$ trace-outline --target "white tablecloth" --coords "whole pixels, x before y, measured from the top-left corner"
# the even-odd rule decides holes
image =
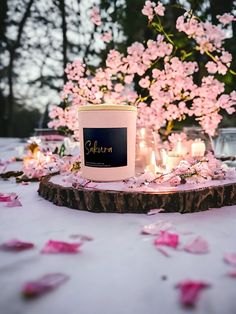
[[[157,314],[173,314],[186,313],[188,310],[182,308],[178,301],[179,292],[175,287],[176,283],[184,279],[202,279],[207,281],[211,284],[210,288],[203,291],[194,313],[200,314],[236,314],[236,278],[230,278],[226,275],[232,268],[223,261],[223,254],[227,252],[236,252],[236,206],[226,207],[193,214],[169,214],[161,213],[153,216],[133,214],[97,214],[69,209],[64,207],[58,207],[38,196],[37,191],[39,183],[31,183],[25,186],[13,182],[0,180],[0,193],[16,192],[24,206],[11,208],[0,207],[0,243],[15,238],[36,243],[36,249],[16,253],[0,251],[0,314]],[[210,253],[203,255],[193,255],[182,251],[167,249],[171,256],[167,258],[154,248],[152,236],[141,235],[140,231],[143,225],[155,222],[160,219],[173,223],[180,234],[181,243],[185,243],[189,239],[195,235],[200,235],[209,241]],[[56,290],[35,300],[27,301],[23,299],[20,294],[21,287],[25,281],[37,278],[50,272],[61,272],[70,275],[70,280]],[[81,252],[75,255],[53,255],[39,254],[43,246],[49,239],[72,241],[71,234],[84,234],[92,236],[94,240],[83,245]],[[0,139],[0,158],[9,154],[16,143]],[[190,230],[193,234],[182,234]],[[164,281],[163,275],[167,277]]]

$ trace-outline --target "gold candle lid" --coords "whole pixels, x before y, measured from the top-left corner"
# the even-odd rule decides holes
[[[78,110],[79,111],[89,111],[96,110],[94,111],[102,110],[127,111],[137,111],[137,107],[130,105],[124,105],[106,104],[99,104],[97,105],[84,105],[79,107]]]

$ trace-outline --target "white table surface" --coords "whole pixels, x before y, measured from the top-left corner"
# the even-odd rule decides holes
[[[191,214],[170,214],[162,213],[152,216],[140,214],[98,214],[74,210],[63,207],[58,207],[37,195],[38,183],[31,183],[25,186],[9,181],[0,180],[0,193],[16,192],[19,196],[23,207],[5,208],[0,206],[0,243],[15,238],[35,243],[36,249],[16,253],[0,251],[0,314],[166,314],[176,314],[190,312],[198,314],[236,314],[236,278],[230,278],[225,274],[234,268],[223,261],[223,254],[229,252],[236,252],[236,206],[227,207]],[[182,244],[195,235],[201,235],[210,243],[210,253],[203,255],[194,255],[182,251],[167,249],[172,257],[166,257],[156,250],[153,244],[153,237],[139,234],[143,224],[155,223],[159,219],[172,222],[178,232],[191,231],[192,235],[179,235]],[[56,290],[35,300],[27,301],[21,298],[20,291],[24,282],[52,272],[62,272],[70,275],[70,280]],[[183,309],[178,302],[178,290],[174,287],[177,282],[184,279],[202,279],[207,281],[211,284],[211,288],[204,290],[194,310]],[[73,241],[69,236],[73,234],[85,234],[93,237],[94,241],[85,243],[78,255],[52,255],[40,254],[41,247],[50,239]],[[14,153],[15,141],[0,139],[0,159]],[[163,275],[167,276],[166,280],[161,279]]]

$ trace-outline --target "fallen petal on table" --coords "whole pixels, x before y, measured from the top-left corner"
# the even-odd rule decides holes
[[[179,242],[179,235],[175,233],[171,233],[167,231],[160,231],[160,235],[155,239],[154,244],[156,246],[162,246],[162,245],[171,247],[176,248],[178,246]]]
[[[209,252],[209,247],[208,243],[203,237],[199,236],[198,236],[184,245],[183,249],[188,252],[190,253],[197,254],[204,254]]]
[[[195,306],[195,305],[199,298],[200,292],[204,289],[209,287],[210,286],[208,282],[203,281],[186,280],[179,282],[176,286],[180,291],[180,303],[184,306]]]
[[[1,250],[10,251],[21,251],[30,249],[34,247],[34,244],[29,242],[25,242],[17,239],[11,239],[1,244],[0,247]]]
[[[31,298],[40,296],[41,295],[51,291],[55,289],[65,282],[69,279],[69,276],[61,273],[50,273],[52,274],[47,274],[36,280],[26,282],[23,286],[22,291],[23,296],[27,298]]]
[[[236,253],[225,253],[224,256],[224,261],[231,265],[236,266]]]
[[[45,245],[42,250],[41,253],[52,254],[56,254],[65,253],[74,254],[78,253],[80,248],[83,243],[81,242],[76,242],[72,243],[61,241],[49,240]]]

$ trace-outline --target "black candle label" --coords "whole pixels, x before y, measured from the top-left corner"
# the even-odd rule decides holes
[[[85,166],[92,167],[99,167],[103,168],[118,167],[127,166],[127,128],[83,128],[84,148],[84,156]]]

